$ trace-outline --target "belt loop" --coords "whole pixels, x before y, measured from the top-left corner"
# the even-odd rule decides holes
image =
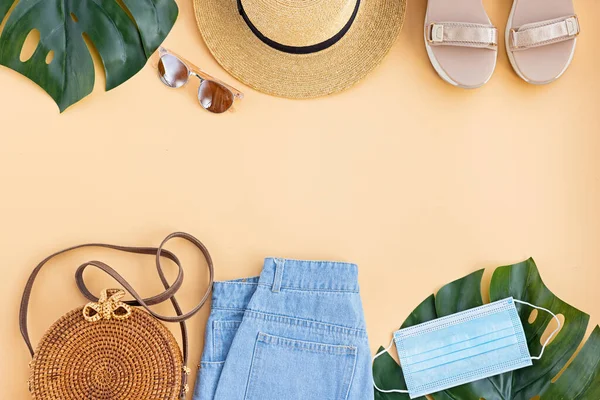
[[[281,259],[275,259],[274,261],[276,266],[275,275],[272,290],[275,294],[280,292],[283,278],[283,274],[284,270],[285,260]]]

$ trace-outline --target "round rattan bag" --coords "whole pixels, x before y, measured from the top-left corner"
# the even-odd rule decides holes
[[[122,291],[104,291],[98,303],[90,303],[84,307],[73,310],[54,323],[41,340],[31,364],[30,390],[34,399],[46,400],[55,399],[174,399],[180,396],[183,365],[182,353],[172,333],[162,324],[146,312],[131,308],[118,300],[126,294]]]
[[[40,267],[56,255],[84,246],[99,246],[130,252],[146,254],[156,251],[158,271],[165,286],[165,292],[148,299],[142,299],[120,275],[106,264],[96,261],[85,263],[77,270],[76,279],[79,287],[84,295],[93,300],[84,306],[74,309],[55,322],[43,336],[33,356],[30,366],[29,390],[35,400],[171,400],[183,398],[188,391],[187,378],[191,370],[187,366],[187,332],[184,321],[199,310],[208,297],[212,286],[213,270],[209,255],[201,242],[177,232],[176,236],[190,240],[202,250],[208,262],[210,273],[209,290],[200,304],[189,313],[183,314],[173,295],[179,289],[183,277],[181,266],[174,254],[162,249],[163,244],[158,248],[134,248],[105,245],[83,245],[60,252],[44,260],[34,272],[26,288],[21,309],[21,330],[26,342],[31,349],[27,328],[27,307],[33,281]],[[127,290],[117,289],[104,290],[99,298],[94,298],[83,283],[83,271],[90,266],[100,268],[118,281]],[[180,277],[171,285],[166,281],[160,263],[160,257],[168,257],[180,267]],[[153,312],[147,306],[171,299],[178,317],[164,317]],[[184,350],[182,351],[172,333],[159,319],[181,323]],[[122,300],[128,291],[136,300],[126,302]],[[134,307],[139,304],[148,311]]]

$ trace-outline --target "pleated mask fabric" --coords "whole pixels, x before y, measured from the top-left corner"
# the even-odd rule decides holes
[[[542,357],[545,347],[560,328],[560,320],[551,311],[511,297],[468,310],[396,331],[389,347],[375,356],[375,359],[389,350],[395,343],[408,390],[393,389],[389,390],[374,387],[379,391],[385,393],[408,393],[411,399],[529,366]],[[515,302],[551,313],[559,325],[546,340],[539,356],[532,357],[529,350],[526,336]]]

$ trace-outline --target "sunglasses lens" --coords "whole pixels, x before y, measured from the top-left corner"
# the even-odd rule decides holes
[[[232,105],[234,101],[234,95],[230,90],[220,84],[205,79],[200,86],[198,94],[198,98],[202,107],[211,112],[216,113],[222,113],[228,110]]]
[[[165,54],[160,59],[158,66],[159,75],[164,84],[173,88],[177,88],[181,87],[187,83],[189,76],[189,71],[186,65],[176,57],[170,54]]]

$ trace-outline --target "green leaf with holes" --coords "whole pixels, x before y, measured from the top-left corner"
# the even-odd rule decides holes
[[[95,75],[93,60],[84,36],[88,38],[88,43],[96,49],[103,63],[106,79],[106,91],[115,88],[139,72],[173,27],[178,15],[178,8],[174,0],[0,0],[0,21],[10,12],[5,26],[0,36],[0,63],[26,76],[43,88],[55,101],[62,111],[91,93],[94,87]],[[28,35],[35,30],[39,31],[40,41],[33,55],[26,62],[21,61],[21,51]]]
[[[546,349],[541,360],[535,360],[532,366],[431,394],[434,400],[528,400],[538,397],[542,400],[600,400],[600,327],[596,328],[574,360],[560,376],[559,373],[571,358],[584,338],[589,320],[589,316],[561,300],[544,285],[533,258],[521,263],[497,268],[492,277],[490,289],[490,300],[495,301],[511,297],[551,310],[564,318],[564,326]],[[437,294],[428,298],[415,309],[403,324],[402,328],[425,322],[482,305],[481,283],[484,270],[480,270],[442,287]],[[532,310],[525,306],[517,305],[531,354],[536,355],[542,350],[541,340],[552,318],[549,314],[540,311],[531,323]],[[375,383],[382,389],[406,388],[401,368],[391,356],[386,354],[377,359],[373,366]],[[410,399],[407,394],[375,392],[375,400],[401,400]]]

